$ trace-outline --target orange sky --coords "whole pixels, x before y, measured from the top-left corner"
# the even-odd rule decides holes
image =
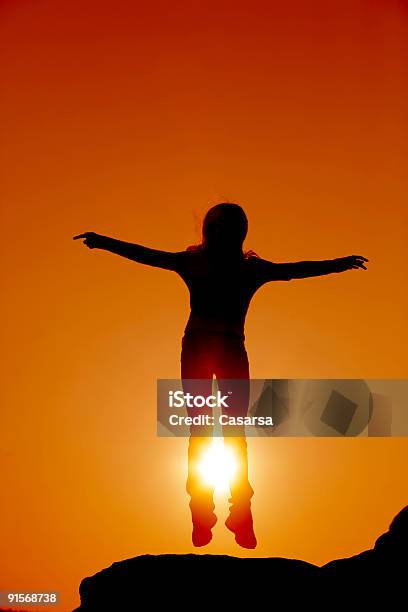
[[[159,248],[178,250],[198,240],[200,219],[210,204],[227,199],[243,204],[251,223],[246,247],[273,261],[328,258],[360,253],[370,259],[369,271],[268,285],[255,297],[247,320],[247,345],[253,377],[407,377],[407,208],[408,8],[403,0],[342,0],[282,3],[258,0],[125,1],[2,0],[0,14],[2,147],[0,165],[3,219],[2,245],[6,298],[2,304],[3,335],[1,453],[2,508],[0,588],[60,590],[65,611],[78,604],[77,588],[81,579],[118,560],[144,553],[191,552],[188,498],[184,492],[186,440],[155,438],[155,384],[157,377],[176,378],[179,374],[180,337],[188,314],[187,290],[174,274],[140,266],[107,253],[89,251],[70,237],[87,229]],[[288,556],[319,563],[368,548],[406,502],[407,439],[249,439],[258,556]],[[223,525],[224,500],[212,543],[204,552],[253,555],[237,547]]]

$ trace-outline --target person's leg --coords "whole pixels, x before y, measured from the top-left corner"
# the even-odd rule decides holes
[[[230,514],[226,521],[226,526],[235,534],[235,538],[238,544],[246,548],[255,548],[257,543],[253,528],[253,523],[251,509],[251,499],[254,492],[249,481],[247,445],[244,426],[226,425],[223,429],[225,447],[232,453],[236,460],[236,471],[230,484],[231,498]],[[234,417],[245,417],[248,411],[249,397],[249,367],[247,355],[243,341],[233,338],[225,341],[218,355],[217,368],[216,372],[220,390],[223,395],[232,390],[228,407],[222,411],[224,415]]]
[[[204,482],[200,473],[200,463],[204,454],[211,446],[213,427],[209,426],[190,426],[190,434],[188,452],[188,472],[186,486],[186,490],[191,499],[189,504],[191,511],[193,527],[192,539],[195,546],[203,546],[209,543],[212,537],[211,530],[217,520],[214,511],[215,507],[213,499],[214,488],[211,484]],[[211,355],[208,347],[203,338],[196,336],[190,337],[183,337],[181,360],[181,374],[184,393],[191,393],[195,395],[210,395],[212,390],[212,370]],[[189,417],[199,414],[212,416],[211,410],[188,408]]]

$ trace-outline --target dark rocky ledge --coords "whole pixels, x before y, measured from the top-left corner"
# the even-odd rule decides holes
[[[80,587],[81,606],[74,612],[126,611],[142,609],[154,609],[159,606],[178,608],[210,607],[216,611],[223,606],[260,605],[272,606],[278,599],[291,603],[323,604],[329,610],[340,602],[352,611],[355,602],[371,604],[384,600],[388,602],[387,609],[393,610],[392,601],[400,600],[403,606],[407,604],[408,554],[408,505],[393,520],[388,531],[377,539],[373,548],[350,558],[334,560],[321,567],[299,560],[280,558],[239,558],[230,556],[197,554],[177,555],[144,555],[114,563],[110,567],[82,580]]]

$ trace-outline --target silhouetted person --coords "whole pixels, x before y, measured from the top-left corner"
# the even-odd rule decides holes
[[[266,282],[311,277],[365,267],[366,258],[354,255],[331,260],[275,263],[260,258],[252,252],[243,253],[243,245],[247,232],[248,220],[242,208],[232,203],[220,203],[207,212],[203,223],[201,244],[179,252],[162,251],[88,232],[78,235],[74,239],[83,238],[88,248],[100,248],[141,263],[174,271],[179,274],[189,289],[191,310],[182,341],[181,374],[184,389],[188,389],[192,379],[203,379],[203,395],[211,394],[211,379],[215,374],[222,392],[223,379],[236,379],[242,383],[231,413],[245,416],[248,408],[249,388],[249,366],[244,340],[244,323],[250,301],[255,292]],[[225,525],[234,533],[237,543],[246,548],[254,548],[256,543],[251,512],[251,499],[253,491],[248,479],[247,448],[244,427],[224,432],[224,443],[232,449],[238,460],[238,472],[231,485],[230,513]],[[190,504],[193,526],[192,543],[197,546],[207,545],[212,536],[211,530],[217,519],[214,513],[213,487],[203,484],[197,470],[202,453],[212,441],[211,432],[191,427],[188,457],[187,491],[191,498]]]

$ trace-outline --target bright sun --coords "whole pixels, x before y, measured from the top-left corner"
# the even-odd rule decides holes
[[[229,489],[230,483],[236,473],[237,465],[237,461],[232,451],[225,447],[223,440],[218,438],[213,440],[210,447],[204,453],[199,464],[199,470],[201,477],[205,483],[215,486],[215,490],[224,492]]]

